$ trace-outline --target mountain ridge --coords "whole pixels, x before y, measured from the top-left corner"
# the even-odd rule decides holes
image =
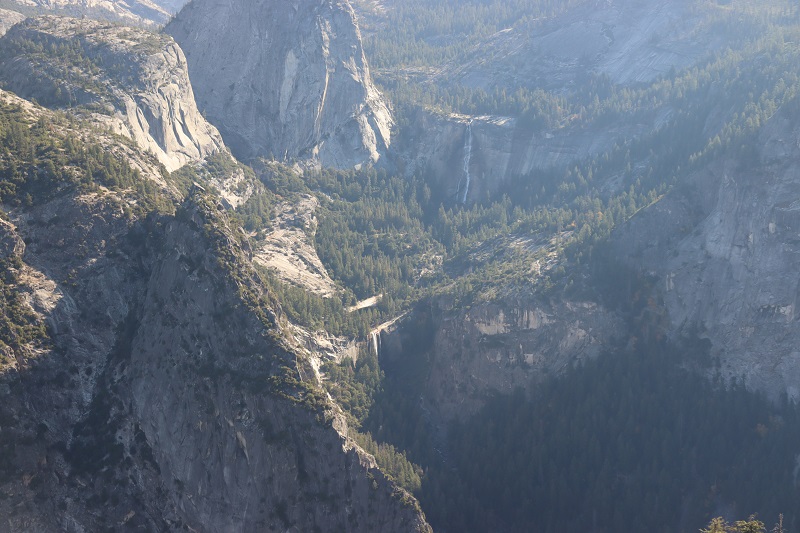
[[[99,124],[131,139],[143,150],[153,152],[170,172],[190,162],[197,162],[225,148],[218,131],[201,116],[196,106],[182,51],[170,38],[143,30],[111,25],[96,21],[46,16],[28,20],[13,27],[0,41],[4,57],[0,62],[0,79],[4,80],[6,88],[24,97],[32,98],[51,107],[86,112]]]

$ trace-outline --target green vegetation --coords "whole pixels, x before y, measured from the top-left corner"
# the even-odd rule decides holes
[[[711,382],[689,368],[697,364],[694,352],[655,343],[634,352],[622,350],[602,356],[538,386],[535,391],[495,397],[476,413],[452,424],[444,434],[427,423],[418,403],[419,394],[409,373],[423,373],[429,354],[417,347],[405,352],[402,371],[389,367],[374,409],[364,426],[377,438],[406,451],[410,460],[422,465],[426,472],[418,496],[434,528],[445,531],[525,530],[535,523],[538,531],[661,531],[692,530],[692,525],[705,523],[716,506],[733,501],[774,519],[784,510],[788,520],[794,520],[798,490],[793,481],[795,443],[800,435],[800,409],[786,403],[776,408],[765,399],[746,391],[740,383]]]
[[[579,261],[585,249],[610,232],[616,221],[623,221],[657,197],[656,190],[647,191],[642,183],[604,201],[594,191],[574,198],[566,207],[557,204],[565,198],[557,191],[533,206],[519,194],[514,202],[508,197],[466,207],[459,205],[445,207],[424,182],[416,178],[406,179],[371,169],[356,171],[325,171],[307,174],[301,182],[290,171],[276,172],[277,164],[271,164],[269,172],[258,175],[279,199],[302,193],[316,194],[320,201],[319,222],[314,242],[317,252],[331,275],[345,288],[341,296],[325,299],[288,286],[281,288],[275,279],[271,284],[289,314],[300,323],[315,327],[324,326],[336,332],[364,336],[370,327],[395,316],[421,297],[444,290],[459,294],[465,299],[503,284],[553,283],[548,276],[531,280],[531,263],[553,250],[551,246],[539,246],[532,252],[508,247],[509,235],[516,235],[543,243],[556,242]],[[377,306],[346,315],[342,307],[377,294],[385,294]],[[476,261],[471,257],[493,241],[497,247],[485,261]],[[467,263],[472,271],[467,274],[460,265]]]
[[[306,179],[309,190],[324,192],[316,248],[330,273],[359,298],[385,291],[393,294],[395,314],[429,295],[447,291],[462,308],[481,300],[501,299],[508,292],[577,288],[589,270],[603,270],[598,245],[618,226],[677,186],[690,184],[694,173],[721,157],[745,169],[757,165],[757,132],[778,109],[789,116],[800,116],[798,65],[800,36],[793,12],[784,1],[744,22],[733,21],[749,6],[733,1],[730,13],[711,16],[705,24],[740,33],[735,47],[717,53],[691,69],[670,74],[644,86],[622,87],[592,75],[572,94],[552,94],[535,87],[487,92],[456,87],[424,87],[397,79],[382,78],[400,107],[417,105],[469,113],[499,113],[520,117],[523,127],[601,131],[611,125],[655,124],[651,131],[631,139],[620,138],[610,149],[565,168],[543,169],[511,179],[493,198],[465,207],[429,188],[436,181],[413,178],[398,186],[392,177],[370,171],[324,174]],[[795,452],[791,445],[800,435],[800,415],[795,405],[774,406],[736,382],[709,381],[696,370],[710,371],[713,361],[703,347],[666,345],[652,339],[634,351],[620,349],[571,370],[532,393],[493,397],[476,415],[446,428],[432,427],[419,401],[432,353],[422,326],[418,345],[406,346],[401,361],[381,360],[380,367],[350,365],[328,365],[329,391],[372,438],[392,445],[425,469],[417,494],[435,529],[445,531],[527,530],[536,523],[535,531],[654,531],[699,530],[724,505],[777,520],[779,512],[795,513],[798,490],[792,479]],[[439,30],[409,34],[437,18],[414,2],[389,13],[404,19],[369,38],[374,63],[389,71],[404,65],[431,66],[463,53],[457,38],[436,40]],[[409,236],[426,246],[408,247],[416,263],[436,256],[443,266],[421,276],[402,270],[381,269],[380,258],[394,258],[392,244]],[[717,520],[723,531],[763,531],[763,524],[752,518],[732,524]],[[608,280],[589,288],[614,301],[619,283]],[[532,244],[528,252],[508,246],[516,238]],[[458,11],[453,5],[427,4],[432,9]],[[533,260],[542,260],[541,275],[530,268]]]
[[[765,525],[762,521],[758,520],[756,515],[752,515],[746,520],[737,520],[734,524],[729,524],[724,518],[720,517],[712,519],[707,528],[699,530],[702,533],[766,533]],[[783,533],[786,531],[783,523],[783,515],[781,514],[771,533]]]
[[[6,358],[15,354],[22,355],[19,351],[26,347],[40,347],[48,341],[48,335],[44,324],[24,300],[19,291],[19,271],[22,266],[20,258],[13,256],[0,261],[0,370],[9,362]]]
[[[47,114],[34,121],[21,107],[0,101],[0,202],[15,206],[39,204],[61,194],[72,192],[84,193],[99,190],[100,186],[116,190],[129,190],[141,200],[132,209],[140,214],[156,210],[167,212],[173,211],[172,203],[166,199],[153,181],[143,178],[138,170],[133,168],[124,157],[101,145],[84,141],[76,132],[79,124],[65,115]]]
[[[383,373],[379,366],[378,357],[373,349],[365,347],[360,350],[355,364],[349,359],[345,359],[339,363],[331,361],[326,362],[322,369],[326,376],[325,387],[334,399],[345,411],[348,416],[348,422],[356,428],[360,427],[368,415],[373,404],[375,395],[380,392]]]
[[[216,195],[220,192],[211,184],[220,183],[232,178],[238,180],[236,193],[242,193],[252,186],[253,189],[247,200],[235,210],[230,213],[240,226],[249,232],[267,229],[272,225],[270,220],[275,202],[275,195],[268,189],[259,183],[252,168],[237,161],[227,151],[221,151],[207,157],[202,165],[188,164],[171,173],[169,179],[183,197],[187,194],[193,183],[198,183],[212,190]]]
[[[13,32],[0,42],[0,66],[7,67],[6,62],[21,62],[31,78],[25,81],[25,93],[47,107],[69,107],[74,112],[81,109],[108,114],[108,104],[116,105],[115,96],[119,90],[118,83],[134,83],[142,78],[145,57],[163,52],[171,39],[166,35],[141,29],[125,28],[114,23],[101,23],[94,21],[79,23],[34,18],[22,23],[20,31]],[[127,47],[114,46],[114,37],[126,41]],[[13,79],[8,84],[14,87]]]
[[[419,199],[424,187],[417,179],[409,181],[397,176],[390,176],[383,171],[368,170],[359,172],[341,172],[323,171],[307,180],[309,188],[322,194],[323,208],[316,237],[316,248],[321,259],[335,274],[338,279],[360,299],[381,293],[388,294],[392,300],[405,301],[412,293],[412,288],[426,266],[441,249],[430,234],[423,221],[424,213]],[[397,310],[390,302],[383,304],[390,313]]]
[[[290,352],[277,332],[287,319],[306,328],[366,340],[371,328],[437,295],[446,294],[458,309],[523,291],[552,297],[581,290],[612,303],[625,316],[637,315],[619,279],[636,275],[605,264],[599,245],[617,227],[719,157],[747,169],[757,164],[756,135],[777,110],[800,116],[800,32],[788,3],[777,0],[752,13],[745,2],[733,0],[725,11],[712,1],[696,8],[708,31],[739,32],[732,45],[685,71],[670,73],[648,84],[622,87],[591,71],[571,90],[555,92],[534,85],[490,90],[423,85],[403,76],[381,78],[405,121],[418,106],[450,112],[511,115],[524,132],[558,131],[601,132],[612,126],[623,132],[607,149],[562,168],[544,168],[512,178],[476,204],[462,205],[433,188],[440,176],[405,176],[380,169],[307,171],[303,176],[276,162],[260,161],[251,169],[222,152],[164,177],[184,196],[195,181],[209,188],[176,212],[178,220],[203,219],[199,228],[212,246],[226,289],[237,290],[242,303],[273,336],[274,359],[230,377],[253,392],[272,392],[323,413],[328,401],[321,389],[300,378],[310,365]],[[697,371],[712,372],[713,361],[700,341],[682,347],[647,338],[634,349],[616,349],[530,391],[492,397],[473,415],[446,427],[434,427],[420,400],[432,357],[433,324],[421,320],[400,360],[380,360],[372,349],[362,348],[357,359],[324,364],[325,389],[345,411],[357,441],[399,485],[418,495],[433,525],[444,531],[529,530],[534,523],[537,531],[671,531],[708,525],[707,532],[764,531],[756,517],[731,524],[711,517],[728,504],[738,512],[756,509],[770,520],[783,510],[795,522],[798,491],[792,476],[800,427],[800,410],[786,401],[776,406],[719,376],[710,382]],[[0,202],[16,207],[39,205],[61,195],[109,189],[131,193],[138,214],[173,211],[173,205],[158,187],[111,150],[77,135],[76,121],[56,113],[34,121],[20,108],[4,103],[0,107]],[[408,67],[422,70],[466,57],[478,42],[509,26],[534,31],[547,19],[582,4],[583,0],[471,0],[459,3],[413,0],[393,6],[385,28],[366,40],[372,64],[389,73]],[[275,204],[313,193],[320,201],[314,247],[342,292],[326,298],[283,282],[270,271],[245,268],[246,239],[239,227],[258,238],[269,226]],[[51,105],[73,105],[88,93],[105,94],[94,78],[103,69],[123,68],[89,59],[83,42],[47,43],[19,39],[6,44],[7,57],[22,53],[49,63],[58,80],[78,70],[83,76],[42,90]],[[46,339],[46,331],[16,291],[15,262],[0,263],[0,353]],[[76,449],[94,461],[120,453],[108,434],[93,437],[109,414],[100,401],[75,433]],[[222,213],[212,185],[237,174],[254,193],[234,211]],[[377,306],[349,312],[348,305],[381,294]],[[137,48],[146,53],[159,43],[156,39]],[[90,472],[104,464],[75,463]],[[200,371],[214,376],[213,362]]]
[[[504,101],[519,101],[507,110],[524,114],[531,104],[546,127],[602,128],[607,124],[657,123],[654,130],[629,140],[621,138],[606,151],[564,168],[545,168],[509,179],[496,195],[471,206],[458,205],[430,187],[439,177],[403,179],[375,170],[309,173],[300,180],[289,171],[275,172],[261,179],[281,197],[308,191],[318,195],[322,204],[315,248],[327,269],[345,288],[344,304],[381,293],[390,296],[376,320],[394,315],[425,294],[446,290],[465,302],[495,298],[512,286],[555,287],[564,280],[567,264],[588,264],[596,244],[643,207],[651,204],[708,162],[727,153],[742,165],[752,165],[754,136],[776,109],[796,106],[800,80],[794,67],[800,59],[800,51],[793,43],[800,41],[800,30],[791,26],[772,26],[768,36],[743,41],[740,49],[726,51],[689,71],[677,72],[642,87],[616,87],[604,80],[587,82],[592,94],[568,98],[535,90],[539,104],[523,103],[523,92]],[[515,238],[533,244],[532,251],[508,246]],[[530,266],[537,262],[542,266],[539,274]]]
[[[438,2],[431,0],[414,0],[394,3],[388,13],[388,20],[375,35],[367,38],[365,44],[371,64],[378,69],[401,66],[427,66],[440,64],[445,61],[461,57],[473,48],[477,42],[503,29],[516,25],[523,26],[538,19],[562,13],[584,2],[580,0],[559,1],[555,0],[520,0],[502,1],[498,0],[454,2]]]
[[[376,443],[369,433],[363,434],[355,431],[353,437],[362,448],[374,456],[378,465],[384,473],[401,487],[412,493],[420,489],[422,472],[420,467],[409,462],[404,453],[397,450],[392,445]]]
[[[349,359],[345,359],[338,363],[331,361],[326,362],[322,369],[326,377],[324,384],[326,389],[339,406],[343,408],[348,419],[348,423],[354,430],[362,426],[374,404],[376,395],[381,394],[381,385],[384,375],[379,365],[377,353],[372,349],[365,347],[360,350],[355,364]],[[422,469],[408,460],[405,453],[389,444],[375,442],[370,432],[364,433],[353,431],[352,436],[361,447],[375,457],[377,463],[383,472],[409,492],[418,492],[421,486]]]
[[[21,35],[13,35],[0,41],[0,57],[5,58],[1,63],[22,57],[31,64],[31,73],[35,78],[27,82],[31,84],[32,95],[43,105],[50,107],[65,107],[86,104],[99,98],[105,98],[110,96],[109,88],[99,78],[103,66],[88,54],[85,36],[78,36],[74,39],[68,40],[42,34],[38,34],[35,39]]]
[[[372,349],[361,349],[356,364],[347,358],[339,363],[329,361],[322,367],[326,377],[324,385],[333,398],[344,410],[350,426],[358,429],[366,419],[374,403],[376,394],[380,393],[383,373],[379,366],[377,355]],[[361,447],[375,457],[376,461],[383,472],[409,492],[418,492],[421,486],[422,469],[408,460],[405,453],[389,444],[375,442],[370,432],[364,433],[353,431],[352,436]]]
[[[593,73],[591,57],[581,58],[580,72],[584,72],[569,93],[547,90],[548,80],[528,80],[522,85],[495,87],[492,91],[455,84],[441,85],[425,80],[424,72],[447,65],[468,64],[477,49],[492,48],[492,40],[500,30],[512,28],[519,35],[535,35],[546,31],[553,18],[577,9],[593,9],[592,3],[584,1],[554,2],[547,0],[517,0],[510,2],[495,0],[469,0],[457,3],[416,0],[391,5],[380,18],[379,26],[364,39],[367,56],[377,73],[377,80],[390,94],[404,123],[408,109],[420,106],[447,112],[474,114],[493,114],[520,117],[523,123],[535,130],[542,127],[553,128],[594,120],[611,108],[630,116],[636,109],[635,88],[614,86],[607,76]],[[728,2],[697,2],[688,8],[698,24],[696,31],[714,35],[724,35],[730,47],[723,55],[735,50],[743,50],[778,28],[796,24],[799,10],[796,4],[787,0],[772,0],[754,5],[743,0]],[[657,105],[657,100],[639,100],[639,104]],[[704,61],[712,63],[718,59],[710,54]]]
[[[313,331],[324,330],[335,335],[342,335],[352,338],[365,338],[378,315],[373,311],[369,310],[354,313],[348,312],[343,305],[341,298],[337,297],[324,298],[303,288],[294,286],[283,282],[267,269],[259,268],[263,284],[275,297],[293,323],[306,327]]]

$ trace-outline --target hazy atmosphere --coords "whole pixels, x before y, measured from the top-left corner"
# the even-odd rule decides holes
[[[0,532],[142,532],[690,533],[800,533],[800,4],[793,0],[95,0],[0,0]]]

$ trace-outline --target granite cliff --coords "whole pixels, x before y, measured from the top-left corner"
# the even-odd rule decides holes
[[[381,332],[377,339],[383,364],[392,367],[408,365],[407,359],[412,358],[425,367],[424,381],[419,384],[421,406],[432,415],[431,422],[440,427],[456,419],[465,419],[480,408],[492,395],[513,393],[516,389],[533,390],[543,380],[557,376],[576,363],[597,356],[612,343],[612,339],[624,332],[624,323],[610,310],[590,301],[546,300],[518,295],[515,299],[489,303],[480,303],[466,309],[454,305],[450,298],[440,297],[418,306],[413,313]]]
[[[197,109],[187,70],[186,60],[179,46],[167,36],[143,30],[94,21],[51,16],[30,19],[16,26],[0,40],[0,77],[6,88],[25,98],[33,98],[43,105],[53,108],[68,108],[71,113],[86,113],[100,126],[133,140],[142,151],[151,151],[170,172],[189,162],[199,162],[209,155],[225,149],[218,131],[204,119]]]
[[[347,1],[311,1],[276,2],[272,0],[220,2],[198,0],[186,5],[165,29],[184,50],[200,108],[217,127],[236,156],[244,160],[260,156],[271,156],[284,161],[309,160],[325,166],[346,168],[377,161],[390,146],[393,119],[383,98],[372,83],[354,12]]]
[[[388,105],[372,83],[354,11],[346,0],[193,1],[159,34],[101,22],[49,16],[17,23],[0,40],[0,82],[29,101],[0,89],[0,267],[0,530],[77,531],[111,528],[216,531],[430,531],[419,506],[356,443],[348,419],[379,439],[398,431],[390,456],[419,452],[416,430],[432,433],[430,454],[449,472],[457,472],[450,460],[464,443],[446,441],[449,428],[474,422],[493,397],[508,396],[522,405],[571,369],[606,352],[621,360],[648,348],[689,353],[678,366],[740,381],[773,399],[800,399],[797,312],[800,233],[800,106],[797,99],[796,34],[780,31],[685,71],[732,36],[714,31],[719,13],[752,8],[714,3],[710,19],[690,2],[576,2],[555,17],[524,21],[469,46],[469,61],[447,61],[435,68],[388,73],[455,91],[449,108],[410,104],[396,133]],[[543,87],[553,94],[522,96],[565,108],[506,116],[451,111],[494,85]],[[517,464],[469,454],[461,473],[478,466],[488,474]],[[383,159],[408,179],[372,167],[360,172],[300,172],[302,167],[368,168]],[[460,505],[446,484],[437,488],[433,506]],[[222,138],[241,159],[273,158],[248,168],[230,158]],[[633,478],[610,465],[613,487]],[[399,4],[367,2],[375,17]],[[778,426],[752,425],[761,438]],[[784,22],[797,15],[788,8],[774,15]],[[602,410],[610,394],[585,405]],[[426,506],[433,482],[417,493]],[[0,20],[17,22],[21,17],[0,13]],[[411,257],[418,265],[392,268]],[[569,475],[583,486],[583,471]],[[728,504],[708,497],[708,507]],[[432,43],[452,35],[425,36]]]
[[[727,378],[743,378],[748,387],[762,391],[777,400],[783,393],[796,400],[800,398],[797,341],[799,332],[797,318],[798,281],[797,277],[798,201],[797,162],[800,158],[800,109],[796,98],[785,105],[768,121],[754,138],[750,150],[716,160],[693,173],[675,190],[618,229],[612,239],[615,253],[622,263],[657,279],[655,292],[664,302],[673,336],[695,335],[710,342],[712,356]]]
[[[608,151],[617,143],[621,143],[654,130],[658,125],[658,117],[648,123],[627,124],[619,123],[606,128],[590,124],[573,127],[547,129],[529,127],[514,117],[450,114],[418,110],[410,127],[403,135],[405,168],[409,176],[417,173],[428,176],[431,185],[445,203],[462,203],[471,204],[495,195],[513,180],[525,176],[565,168]],[[465,173],[469,170],[470,184],[466,187]]]
[[[249,240],[229,221],[219,200],[197,187],[173,215],[168,201],[148,214],[146,203],[162,193],[148,189],[147,197],[133,188],[65,181],[25,199],[4,195],[4,219],[0,224],[0,259],[3,263],[2,304],[14,312],[0,348],[0,448],[1,528],[11,531],[85,531],[117,526],[166,531],[190,528],[198,531],[273,530],[430,531],[414,499],[381,473],[373,459],[351,440],[342,413],[322,391],[309,352],[296,344],[278,303],[265,290],[250,262]],[[110,133],[74,138],[82,123],[61,121],[59,116],[3,92],[3,114],[21,123],[47,124],[54,143],[94,143]],[[136,163],[117,150],[114,156]]]

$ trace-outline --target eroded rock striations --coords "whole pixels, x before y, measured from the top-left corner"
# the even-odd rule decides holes
[[[407,147],[403,154],[406,173],[430,176],[430,185],[445,203],[471,204],[508,187],[509,182],[522,176],[565,168],[611,149],[615,143],[645,135],[661,125],[661,118],[657,116],[646,122],[599,127],[592,125],[552,129],[532,128],[516,118],[489,115],[475,116],[442,113],[428,110],[417,110],[413,115],[412,125],[402,136],[402,142]],[[471,177],[470,187],[466,188],[462,170],[465,161],[466,141],[468,127],[470,146],[469,168]]]
[[[501,302],[478,303],[467,310],[455,305],[451,298],[439,296],[419,306],[406,317],[380,334],[380,355],[384,364],[404,366],[415,364],[424,366],[425,381],[419,384],[420,400],[436,424],[466,417],[478,410],[492,395],[513,393],[516,389],[535,390],[538,383],[561,374],[575,364],[598,355],[612,343],[612,338],[624,331],[624,324],[614,312],[590,301],[550,300],[519,295]]]
[[[196,188],[175,214],[144,213],[143,200],[132,188],[75,187],[66,182],[8,210],[0,224],[0,260],[3,266],[1,304],[13,306],[13,333],[3,330],[0,355],[0,527],[4,531],[93,531],[124,527],[152,531],[287,531],[430,531],[415,500],[383,475],[372,458],[350,440],[343,415],[321,390],[307,350],[295,345],[292,330],[250,263],[251,247],[239,228],[231,226],[219,200]],[[53,133],[74,135],[81,122],[58,121],[55,114],[1,92],[32,124],[44,118]]]
[[[34,98],[43,105],[53,108],[70,108],[72,112],[88,112],[97,123],[131,139],[144,151],[151,151],[170,172],[189,162],[200,161],[208,155],[225,149],[218,131],[203,118],[197,110],[184,56],[179,46],[167,36],[95,21],[47,16],[28,20],[16,26],[0,40],[0,78],[8,89],[26,98]]]
[[[393,119],[381,95],[372,83],[354,13],[348,2],[339,0],[296,0],[289,2],[271,0],[219,2],[208,0],[196,0],[186,6],[165,29],[185,51],[200,108],[221,131],[226,142],[241,160],[266,155],[283,160],[311,160],[326,166],[346,168],[377,161],[389,146]]]
[[[762,129],[749,149],[731,157],[719,158],[691,175],[684,183],[660,201],[644,210],[615,232],[613,240],[616,256],[625,264],[658,280],[656,291],[666,310],[673,337],[688,336],[710,341],[712,360],[718,361],[725,378],[743,378],[749,388],[762,391],[777,400],[784,392],[791,399],[800,400],[800,350],[800,328],[798,308],[800,292],[797,273],[800,269],[800,184],[797,179],[800,159],[800,105],[796,99],[781,108]]]

